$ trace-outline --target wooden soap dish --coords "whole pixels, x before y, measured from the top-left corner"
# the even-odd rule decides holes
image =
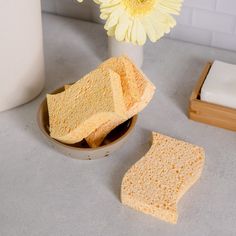
[[[236,109],[234,109],[210,103],[203,101],[200,100],[200,97],[201,89],[208,74],[212,65],[212,62],[209,62],[205,67],[194,89],[190,98],[189,111],[189,118],[193,120],[222,128],[228,129],[229,130],[236,131]]]

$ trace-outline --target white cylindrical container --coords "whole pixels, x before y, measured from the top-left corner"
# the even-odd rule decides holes
[[[137,66],[141,68],[143,63],[143,46],[135,45],[131,43],[117,41],[114,37],[108,37],[108,51],[109,57],[115,56],[126,55],[132,59],[135,63]]]
[[[42,34],[41,9],[41,4],[40,0],[9,0],[5,1],[0,1],[0,78],[1,82],[0,91],[0,111],[8,110],[9,109],[25,103],[37,96],[41,91],[44,85],[44,61],[43,57]]]

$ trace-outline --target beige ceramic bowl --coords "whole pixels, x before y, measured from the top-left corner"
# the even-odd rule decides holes
[[[110,133],[106,138],[100,147],[96,148],[90,148],[84,140],[80,142],[72,145],[68,144],[65,144],[50,137],[49,128],[49,121],[47,104],[46,97],[41,104],[38,111],[37,118],[38,125],[43,135],[52,145],[55,149],[67,156],[78,159],[85,160],[89,160],[107,157],[112,153],[121,147],[127,140],[130,135],[134,129],[137,119],[137,115],[133,117],[119,126]],[[59,88],[51,94],[55,94],[64,91],[64,88]]]

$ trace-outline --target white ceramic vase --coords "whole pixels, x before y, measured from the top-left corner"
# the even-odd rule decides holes
[[[9,0],[5,1],[0,1],[0,77],[1,81],[0,92],[0,111],[8,110],[9,109],[25,103],[37,96],[41,91],[44,85],[44,61],[43,57],[42,34],[41,11],[41,4],[40,0]]]
[[[108,51],[109,57],[115,56],[126,55],[132,59],[139,68],[141,68],[143,63],[143,46],[133,45],[135,44],[125,42],[121,42],[117,41],[114,37],[108,37]]]

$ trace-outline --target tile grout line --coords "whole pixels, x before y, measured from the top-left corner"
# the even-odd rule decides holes
[[[211,39],[210,46],[213,47],[213,44],[215,36],[215,31],[212,31],[211,34]],[[218,4],[218,0],[215,0],[215,3],[214,10],[217,14],[218,13],[217,8]]]
[[[215,12],[217,12],[218,0],[215,0],[215,4],[214,8]]]
[[[217,15],[222,15],[226,16],[235,17],[236,15],[236,14],[233,14],[220,11],[215,10],[211,10],[199,8],[194,8],[194,10],[198,10],[207,12],[214,13]]]
[[[235,18],[235,23],[233,35],[236,35],[236,15]]]
[[[191,8],[191,15],[190,24],[192,27],[193,23],[193,18],[194,10],[195,9]]]

